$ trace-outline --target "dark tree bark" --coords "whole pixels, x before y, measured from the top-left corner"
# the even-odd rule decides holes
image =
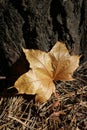
[[[0,4],[0,73],[5,75],[9,75],[9,70],[10,66],[14,64],[21,55],[20,50],[21,50],[21,46],[25,44],[24,41],[22,29],[23,23],[23,19],[19,13],[17,11],[12,5],[10,2],[2,1]]]
[[[0,3],[0,75],[10,76],[14,76],[16,72],[17,73],[20,73],[17,68],[19,67],[21,62],[21,65],[25,67],[26,66],[23,61],[22,59],[20,63],[19,61],[18,59],[23,56],[22,55],[22,51],[21,47],[31,48],[38,49],[46,51],[50,50],[57,40],[59,40],[65,42],[68,48],[72,54],[83,54],[84,56],[83,61],[87,60],[87,8],[87,1],[85,0],[1,0]]]

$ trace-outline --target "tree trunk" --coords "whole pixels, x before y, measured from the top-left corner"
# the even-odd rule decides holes
[[[85,0],[13,0],[1,0],[0,3],[0,75],[3,75],[7,77],[10,76],[19,75],[17,74],[21,72],[18,72],[18,67],[19,69],[22,64],[22,67],[26,68],[26,64],[23,63],[24,59],[20,60],[20,57],[22,57],[22,47],[37,49],[43,50],[45,51],[49,51],[58,39],[59,40],[65,42],[68,48],[72,54],[83,54],[83,61],[87,60],[87,8],[87,1]],[[22,69],[24,70],[22,73],[28,69]],[[20,61],[22,62],[17,62]]]

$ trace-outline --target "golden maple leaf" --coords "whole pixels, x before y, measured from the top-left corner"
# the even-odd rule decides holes
[[[54,46],[48,53],[43,51],[30,49],[23,49],[24,54],[25,52],[26,58],[30,64],[30,68],[31,68],[28,72],[20,76],[17,80],[14,85],[16,89],[17,89],[20,94],[29,94],[36,95],[35,97],[35,101],[38,102],[44,103],[45,102],[49,99],[52,93],[55,93],[55,86],[53,82],[54,81],[60,80],[63,81],[71,81],[73,80],[72,75],[75,69],[79,66],[79,62],[80,56],[77,55],[73,56],[70,55],[68,50],[65,45],[61,42],[57,42]]]

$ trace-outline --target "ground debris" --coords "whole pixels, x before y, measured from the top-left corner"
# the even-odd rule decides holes
[[[0,130],[44,130],[87,130],[87,83],[86,79],[87,65],[86,63],[84,64],[82,64],[75,73],[76,80],[72,82],[56,82],[56,91],[59,95],[60,104],[57,106],[53,107],[53,102],[54,104],[57,100],[53,94],[50,99],[47,103],[45,103],[38,107],[39,106],[35,106],[33,98],[30,100],[24,96],[22,95],[10,97],[1,97],[0,102]],[[53,114],[53,118],[51,118],[52,116]]]

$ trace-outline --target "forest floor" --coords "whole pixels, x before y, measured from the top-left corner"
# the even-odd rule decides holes
[[[69,82],[57,82],[55,83],[56,87],[56,93],[60,94],[59,95],[59,102],[57,106],[55,103],[56,101],[57,103],[57,100],[53,94],[50,99],[44,104],[36,106],[34,103],[34,99],[33,96],[30,100],[30,96],[26,95],[18,95],[14,96],[0,97],[0,130],[87,130],[87,62],[86,62],[82,64],[81,64],[79,68],[75,71],[74,76],[76,79],[75,81]]]

